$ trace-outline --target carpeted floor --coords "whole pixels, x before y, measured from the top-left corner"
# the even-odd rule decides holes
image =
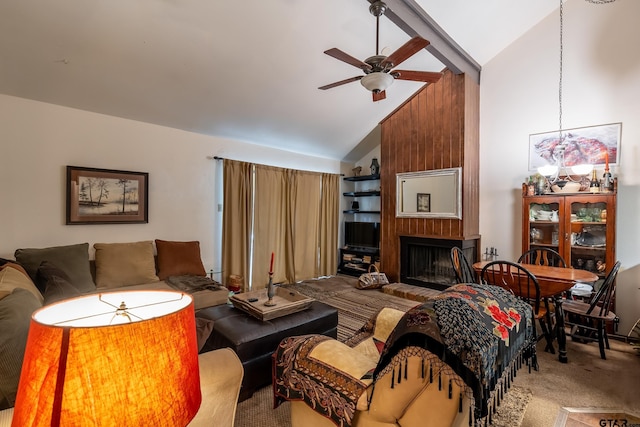
[[[569,338],[567,342],[567,354],[570,361],[566,364],[558,362],[558,355],[544,352],[544,340],[540,341],[537,348],[540,370],[531,374],[518,375],[513,384],[532,390],[532,398],[526,410],[521,427],[553,427],[565,408],[603,408],[626,412],[630,414],[640,415],[640,401],[638,394],[640,379],[640,358],[638,352],[631,345],[610,338],[611,349],[606,351],[607,360],[600,359],[597,343],[585,344],[573,341]],[[591,424],[578,424],[581,427],[597,427],[601,425],[598,420]],[[608,427],[614,425],[604,423]],[[635,424],[630,422],[626,426]],[[567,424],[568,427],[576,424]]]
[[[307,280],[291,285],[281,285],[292,288],[307,296],[316,299],[337,309],[339,318],[338,327],[338,340],[343,341],[352,336],[368,319],[372,317],[381,309],[385,307],[390,307],[406,311],[420,303],[386,294],[379,290],[360,290],[355,288],[358,278],[347,276],[333,276],[328,278]]]

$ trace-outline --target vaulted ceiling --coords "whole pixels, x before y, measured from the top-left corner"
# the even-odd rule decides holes
[[[368,0],[213,0],[66,0],[48,1],[24,0],[0,2],[0,93],[210,135],[255,143],[318,156],[342,159],[385,117],[421,87],[422,83],[396,80],[388,90],[386,100],[373,103],[371,94],[357,82],[322,91],[317,87],[362,74],[360,70],[322,53],[333,46],[361,60],[375,54],[375,18],[368,12]],[[402,63],[402,69],[441,71],[457,47],[478,69],[532,26],[557,9],[559,0],[388,0],[389,11],[380,21],[380,49],[384,55],[394,51],[416,33],[424,36],[424,19],[435,21],[446,37]],[[414,20],[408,9],[424,18]]]

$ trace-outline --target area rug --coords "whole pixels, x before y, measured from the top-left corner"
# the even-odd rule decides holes
[[[609,427],[620,426],[640,426],[640,417],[629,414],[621,410],[597,408],[573,408],[563,407],[560,411],[553,427],[576,427],[605,426]]]
[[[358,278],[343,276],[332,276],[325,278],[308,280],[281,286],[294,289],[303,294],[336,308],[338,312],[338,340],[343,341],[349,338],[363,326],[366,321],[372,317],[380,310],[385,307],[389,307],[404,311],[406,311],[420,303],[384,293],[380,290],[362,290],[355,288]]]
[[[286,402],[273,410],[273,393],[270,385],[255,392],[252,397],[238,404],[234,427],[290,427],[290,403]],[[521,424],[526,408],[532,396],[530,390],[513,386],[506,395],[493,419],[492,427],[513,427]]]

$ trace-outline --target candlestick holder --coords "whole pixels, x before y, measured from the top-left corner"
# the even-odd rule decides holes
[[[277,303],[273,301],[273,298],[275,294],[275,288],[273,284],[273,273],[269,271],[269,280],[267,288],[267,294],[268,300],[263,304],[266,306],[275,306]]]

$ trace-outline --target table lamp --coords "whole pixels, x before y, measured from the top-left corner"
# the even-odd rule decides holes
[[[11,426],[186,426],[198,411],[201,401],[198,356],[193,298],[189,295],[171,291],[126,291],[103,293],[60,301],[37,310],[32,317]]]

